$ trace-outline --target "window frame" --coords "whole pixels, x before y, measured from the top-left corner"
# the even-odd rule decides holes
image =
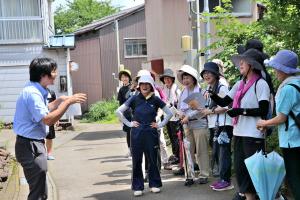
[[[123,38],[124,44],[124,58],[146,58],[148,56],[147,47],[147,42],[146,37],[135,37],[133,38]],[[127,47],[126,49],[127,44],[126,41],[131,41],[129,40],[136,41],[140,42],[140,43],[138,43],[138,46],[144,44],[146,45],[146,55],[141,55],[137,54],[139,55],[134,54],[130,55],[127,54]],[[139,47],[137,51],[139,52]],[[141,42],[140,41],[143,41]],[[133,48],[132,49],[133,51]]]
[[[6,39],[0,40],[0,44],[17,44],[22,43],[20,44],[37,43],[43,43],[44,39],[44,32],[43,28],[44,24],[44,19],[42,16],[42,4],[41,0],[37,0],[38,6],[38,15],[28,16],[19,16],[5,17],[1,17],[0,15],[0,23],[1,21],[5,22],[14,21],[18,22],[25,21],[35,21],[38,23],[40,23],[37,28],[41,28],[41,36],[38,38],[33,38],[35,39],[29,38],[24,38],[10,39]],[[24,31],[24,30],[23,26],[21,30]],[[5,29],[2,30],[5,31]]]
[[[250,7],[249,12],[230,12],[231,15],[235,17],[252,17],[253,15],[253,2],[250,0],[246,0],[250,5]],[[222,0],[216,0],[219,1],[219,6],[221,2],[221,1]],[[216,16],[212,16],[212,18],[216,18]],[[201,2],[204,0],[198,0]],[[204,11],[199,11],[202,12]],[[209,12],[211,12],[210,10]],[[234,5],[233,6],[234,8]]]

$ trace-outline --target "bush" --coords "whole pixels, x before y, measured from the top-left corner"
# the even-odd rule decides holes
[[[116,119],[114,112],[115,114],[115,110],[119,107],[118,102],[115,97],[110,100],[104,101],[100,101],[96,103],[91,105],[88,112],[84,115],[84,119],[88,121],[88,122],[107,121],[112,121],[115,117]]]

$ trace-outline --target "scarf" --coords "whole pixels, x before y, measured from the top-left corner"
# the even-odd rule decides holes
[[[249,89],[257,80],[261,78],[261,76],[254,74],[248,82],[246,84],[243,80],[241,81],[240,82],[239,87],[234,97],[233,104],[233,108],[240,108],[241,102],[242,99]],[[236,125],[238,121],[238,116],[233,118],[233,125]]]

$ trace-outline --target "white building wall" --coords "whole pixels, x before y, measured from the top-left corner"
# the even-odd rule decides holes
[[[67,71],[66,68],[67,64],[66,57],[66,49],[61,49],[53,50],[43,49],[41,45],[15,45],[11,46],[7,45],[5,46],[0,46],[0,108],[0,121],[8,122],[12,122],[15,110],[16,101],[19,95],[27,81],[29,81],[29,64],[33,58],[42,56],[49,57],[53,59],[57,62],[58,66],[58,76],[56,80],[54,85],[49,88],[53,89],[56,92],[57,96],[67,95],[67,93],[60,93],[59,76],[62,75],[66,75]]]

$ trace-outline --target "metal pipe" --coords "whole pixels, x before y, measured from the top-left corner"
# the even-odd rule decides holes
[[[205,47],[207,48],[210,44],[211,43],[209,33],[210,35],[210,16],[208,16],[206,17],[205,28]],[[209,2],[208,0],[204,0],[204,11],[207,15],[208,14],[210,13],[209,8]],[[211,53],[210,50],[207,50],[205,53],[205,61],[207,61]]]
[[[198,71],[201,72],[202,61],[200,52],[201,48],[201,38],[200,21],[200,7],[199,0],[196,0],[196,19],[197,35],[197,52],[199,56],[198,57],[199,62],[198,63]]]
[[[118,20],[115,20],[115,28],[116,36],[117,52],[117,62],[118,68],[117,66],[118,71],[118,75],[120,71],[120,48],[119,33],[119,27]],[[118,82],[118,86],[116,90],[117,90],[118,93],[118,91],[121,86],[121,82],[119,80]]]
[[[119,36],[119,29],[118,20],[115,20],[115,28],[116,36],[117,50],[117,57],[118,71],[119,73],[120,61],[120,51]]]

